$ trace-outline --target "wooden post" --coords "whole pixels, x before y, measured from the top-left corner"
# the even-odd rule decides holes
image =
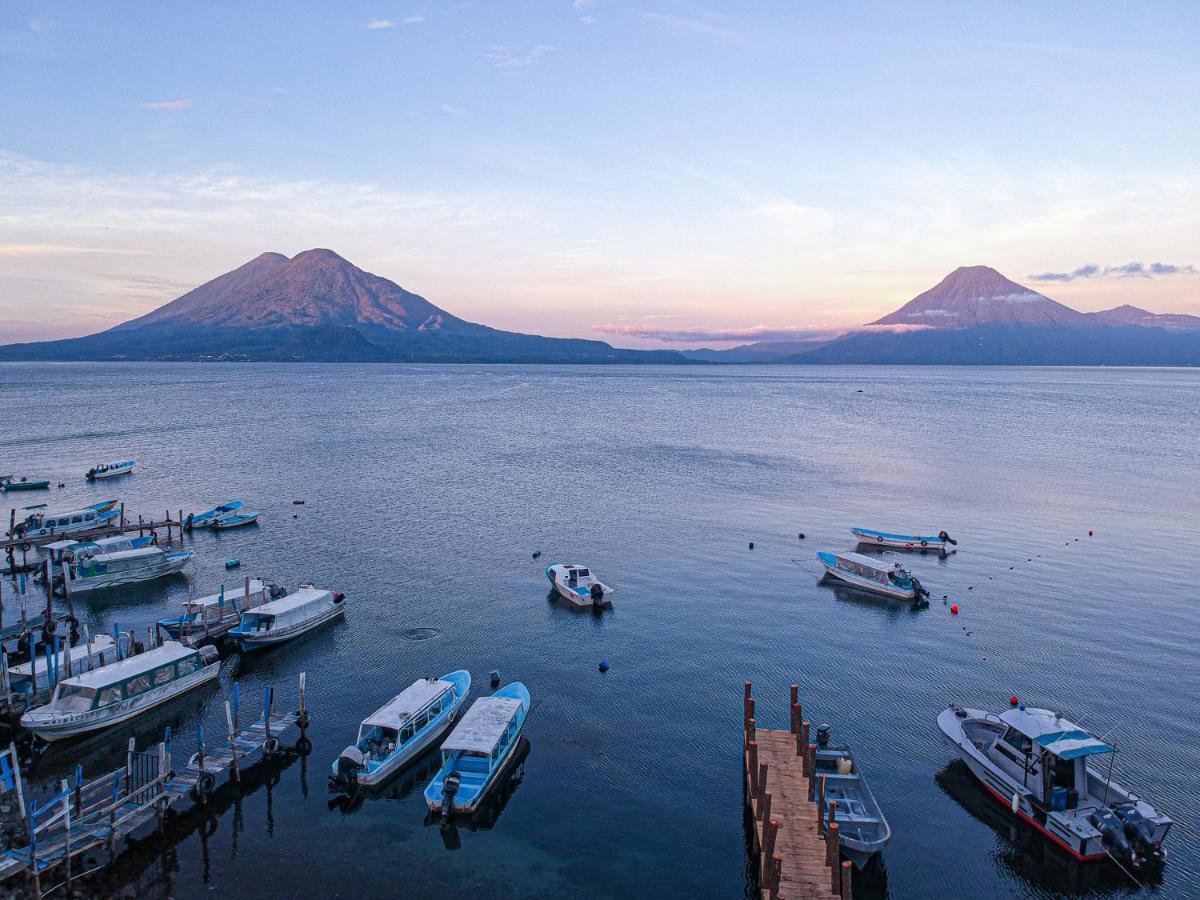
[[[139,513],[138,522],[138,527],[139,537],[144,536],[143,531],[143,516]]]
[[[125,776],[125,795],[127,799],[132,791],[133,769],[133,757],[135,750],[135,738],[131,737],[128,742]]]
[[[757,750],[757,745],[756,741],[750,741],[747,752],[748,756],[747,766],[748,768],[748,786],[751,799],[757,796],[758,757]]]
[[[765,889],[769,888],[770,874],[770,862],[773,855],[777,836],[781,823],[779,819],[764,819],[760,872],[761,887]]]
[[[842,900],[851,900],[852,896],[852,882],[851,884],[853,864],[848,860],[841,863],[840,896]]]
[[[66,893],[69,898],[73,892],[73,878],[71,862],[72,851],[71,846],[72,829],[71,814],[71,800],[68,792],[69,784],[67,779],[62,779],[60,783],[60,791],[63,797],[62,804],[64,819],[65,838],[64,855],[66,886]]]
[[[772,871],[770,879],[771,884],[770,891],[771,898],[778,898],[781,878],[782,861],[782,857],[780,853],[773,853],[771,860],[771,867]]]
[[[836,822],[830,822],[828,826],[826,838],[826,865],[831,868],[835,868],[839,865],[840,859],[839,824]],[[837,893],[835,884],[835,892]]]
[[[790,685],[790,701],[789,705],[790,715],[790,729],[791,733],[795,734],[799,728],[799,723],[796,717],[796,711],[798,707],[798,684],[794,683]]]
[[[764,822],[764,827],[770,820],[772,800],[772,795],[770,791],[764,790],[760,802],[760,810],[759,819]]]
[[[816,778],[815,765],[816,744],[808,744],[807,764],[808,770],[808,799],[812,802],[815,798]]]
[[[819,835],[824,833],[824,819],[823,814],[825,807],[826,785],[826,774],[821,774],[819,778],[818,789],[818,801],[816,805],[817,811],[817,827]]]
[[[757,724],[755,718],[751,718],[747,724],[747,742],[756,742],[757,738]]]
[[[120,505],[119,531],[123,533],[126,522],[125,511],[125,505],[122,501]]]
[[[53,584],[51,563],[48,556],[44,561],[43,571],[45,580],[46,596],[47,596],[45,622],[48,624],[53,618],[52,604],[53,596]]]
[[[809,723],[805,721],[801,723],[800,730],[799,740],[797,744],[797,755],[802,757],[802,771],[805,776],[809,775],[807,768],[807,757],[805,751],[808,745]]]
[[[165,513],[165,519],[167,527],[167,543],[170,544],[171,542],[171,533],[172,525],[170,517],[169,508]]]

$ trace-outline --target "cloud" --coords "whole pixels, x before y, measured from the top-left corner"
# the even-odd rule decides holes
[[[0,244],[0,257],[19,258],[92,254],[141,255],[143,251],[124,249],[113,249],[96,247],[46,243],[47,244]]]
[[[421,15],[412,15],[401,19],[400,24],[407,26],[416,25],[425,22],[425,16]]]
[[[397,22],[388,19],[370,19],[365,25],[364,27],[369,30],[379,30],[394,28]]]
[[[193,105],[193,100],[189,99],[175,99],[177,100],[147,102],[142,104],[143,108],[151,110],[170,111],[174,111],[183,110],[189,108]]]
[[[645,20],[655,23],[668,30],[678,33],[714,38],[735,43],[746,43],[746,35],[730,26],[723,15],[702,9],[695,14],[687,15],[646,10],[634,10],[635,14]]]
[[[456,116],[461,116],[464,112],[464,110],[449,103],[443,103],[440,108],[447,113]]]
[[[545,55],[556,50],[555,46],[539,44],[532,47],[525,53],[519,53],[504,45],[495,45],[485,54],[485,58],[498,68],[509,71],[515,71],[535,65]]]
[[[648,338],[670,343],[723,342],[748,341],[775,341],[831,339],[840,335],[843,331],[800,326],[775,326],[759,325],[742,328],[716,329],[690,328],[669,328],[646,324],[607,323],[592,326],[591,330],[595,332],[626,337]]]
[[[1068,282],[1081,279],[1138,277],[1145,278],[1174,275],[1194,275],[1199,273],[1195,265],[1177,265],[1158,262],[1147,264],[1139,262],[1132,262],[1127,264],[1103,267],[1093,264],[1084,265],[1069,272],[1047,272],[1026,276],[1033,282]]]

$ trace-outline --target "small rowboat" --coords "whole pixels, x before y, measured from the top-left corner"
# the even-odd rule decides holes
[[[857,539],[860,544],[892,549],[902,549],[912,551],[934,551],[946,554],[949,547],[957,545],[957,541],[950,537],[946,531],[940,531],[937,536],[890,533],[862,528],[854,527],[849,530]]]
[[[211,519],[204,525],[213,530],[223,530],[257,523],[260,512],[253,511],[242,513],[236,513]]]
[[[831,731],[828,725],[821,725],[817,730],[818,745],[815,756],[815,775],[824,785],[824,798],[826,802],[820,812],[823,824],[826,828],[829,821],[829,801],[836,801],[835,821],[839,824],[839,842],[842,853],[860,869],[887,844],[891,836],[891,830],[868,785],[849,746],[830,744]]]
[[[459,670],[437,678],[423,678],[413,683],[361,722],[357,743],[345,749],[333,764],[331,776],[335,786],[363,785],[369,787],[377,786],[420,756],[439,739],[454,722],[470,690],[471,678],[467,671]]]
[[[105,464],[101,464],[94,466],[85,473],[85,478],[90,481],[114,477],[131,473],[137,461],[131,459]]]
[[[184,521],[184,528],[189,529],[196,527],[210,526],[214,520],[232,515],[238,512],[244,504],[242,500],[233,500],[217,506],[198,514],[189,514]]]
[[[20,491],[43,490],[49,488],[49,480],[29,480],[25,475],[18,479],[9,478],[0,485],[0,490],[7,492]]]

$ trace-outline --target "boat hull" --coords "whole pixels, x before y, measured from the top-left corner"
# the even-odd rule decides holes
[[[241,650],[247,652],[267,649],[294,639],[327,623],[344,614],[344,601],[332,606],[310,619],[294,625],[265,632],[240,632],[235,629],[229,633],[236,639]]]
[[[148,581],[179,573],[192,559],[192,551],[185,551],[187,555],[169,558],[162,563],[154,566],[131,570],[124,572],[75,578],[70,581],[69,588],[72,595]]]
[[[111,470],[104,472],[97,472],[89,476],[89,480],[99,480],[121,476],[133,473],[133,466],[117,470]]]
[[[124,723],[156,708],[218,677],[220,666],[218,662],[213,662],[183,678],[134,698],[100,709],[72,716],[62,716],[40,720],[36,716],[37,709],[22,718],[22,724],[36,735],[50,743],[101,730]]]
[[[6,482],[0,486],[0,490],[7,492],[42,490],[49,488],[49,480],[42,480],[44,481]]]
[[[827,576],[847,583],[861,590],[900,600],[913,601],[916,597],[916,591],[912,589],[906,589],[895,586],[886,586],[875,580],[856,576],[824,561],[819,560]]]
[[[240,514],[223,518],[210,520],[205,526],[215,531],[228,529],[256,524],[259,516],[258,512],[246,514]]]
[[[456,720],[466,696],[464,693],[456,702],[438,721],[434,728],[429,729],[421,738],[408,745],[400,752],[391,757],[373,771],[360,771],[355,779],[360,786],[375,787],[385,782],[411,763],[423,755],[442,738]],[[332,767],[332,775],[336,778],[338,774],[336,759]]]
[[[914,551],[928,551],[942,553],[946,553],[949,548],[947,543],[936,536],[918,535],[906,535],[892,534],[865,529],[852,528],[850,530],[860,545],[881,548]]]

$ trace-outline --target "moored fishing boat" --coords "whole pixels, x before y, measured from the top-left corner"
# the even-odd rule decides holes
[[[898,563],[889,564],[879,559],[852,552],[818,552],[817,557],[828,576],[839,579],[864,590],[903,600],[918,602],[929,595],[920,582]]]
[[[156,648],[80,675],[59,682],[49,703],[26,712],[20,724],[45,740],[54,741],[106,728],[127,721],[217,677],[219,673],[219,658],[215,648],[203,647],[197,650],[169,640]]]
[[[186,601],[182,605],[183,611],[180,615],[159,619],[158,626],[175,640],[193,635],[226,631],[239,621],[242,612],[258,607],[271,600],[283,595],[280,589],[268,584],[263,579],[251,578],[228,590],[222,588],[218,593]]]
[[[458,670],[436,678],[424,678],[413,683],[361,722],[357,743],[347,747],[333,763],[331,777],[337,785],[375,786],[382,783],[434,744],[453,723],[470,690],[471,680],[469,672]]]
[[[69,558],[78,558],[90,551],[94,555],[133,549],[152,545],[153,537],[149,535],[130,535],[126,534],[104,538],[64,540],[38,546],[37,551],[41,560],[49,559],[53,566],[58,566]]]
[[[601,582],[591,572],[589,568],[572,564],[556,563],[547,567],[545,573],[558,595],[580,607],[598,606],[610,606],[613,589]]]
[[[204,526],[216,531],[255,524],[261,512],[255,511],[238,512],[213,518],[207,521]]]
[[[912,551],[931,551],[945,553],[958,543],[943,529],[936,536],[882,532],[871,529],[853,527],[849,530],[857,539],[860,544],[889,549],[902,549]]]
[[[50,671],[56,671],[60,676],[64,673],[81,673],[99,668],[116,661],[118,654],[117,643],[113,636],[101,633],[70,648],[61,650],[47,657],[37,653],[29,660],[9,667],[8,674],[10,687],[16,694],[24,694],[28,688],[34,695],[48,688],[51,683]]]
[[[268,648],[295,638],[343,614],[345,596],[338,592],[317,588],[310,584],[302,584],[296,592],[264,604],[242,614],[238,625],[229,631],[229,635],[236,640],[243,652]]]
[[[842,851],[860,870],[872,856],[881,851],[890,839],[891,830],[868,785],[849,746],[830,743],[831,731],[829,725],[822,725],[817,729],[816,778],[824,779],[825,789],[824,798],[826,802],[819,814],[827,827],[829,819],[829,801],[836,801],[835,820],[839,827],[839,842]]]
[[[85,478],[90,481],[109,478],[131,473],[137,461],[130,459],[111,463],[95,465],[85,473]]]
[[[530,709],[530,695],[523,683],[515,682],[498,689],[492,696],[478,699],[467,711],[442,745],[442,765],[423,793],[428,807],[445,815],[474,812],[508,766],[521,736],[521,731]]]
[[[936,721],[943,734],[954,744],[970,771],[996,800],[1078,860],[1089,861],[1109,857],[1135,870],[1161,863],[1166,857],[1161,845],[1173,821],[1144,800],[1111,779],[1115,747],[1053,711],[1016,705],[999,714],[953,705],[940,713]],[[1106,774],[1087,764],[1094,756],[1110,755]]]
[[[30,479],[23,475],[19,479],[11,476],[0,485],[0,490],[5,492],[24,491],[41,490],[49,488],[49,480],[41,479]]]
[[[81,549],[69,548],[62,553],[66,564],[67,581],[64,587],[72,594],[120,586],[155,579],[180,572],[193,558],[195,552],[188,550],[165,551],[154,545],[145,545],[131,549],[106,552],[98,552],[85,546]]]
[[[57,513],[50,513],[43,510],[34,511],[11,529],[9,536],[14,539],[43,537],[55,534],[67,535],[84,533],[88,531],[104,527],[120,516],[116,499],[91,505],[80,509]]]
[[[208,526],[215,520],[235,514],[245,503],[241,500],[232,500],[197,514],[188,514],[183,523],[185,529]]]

